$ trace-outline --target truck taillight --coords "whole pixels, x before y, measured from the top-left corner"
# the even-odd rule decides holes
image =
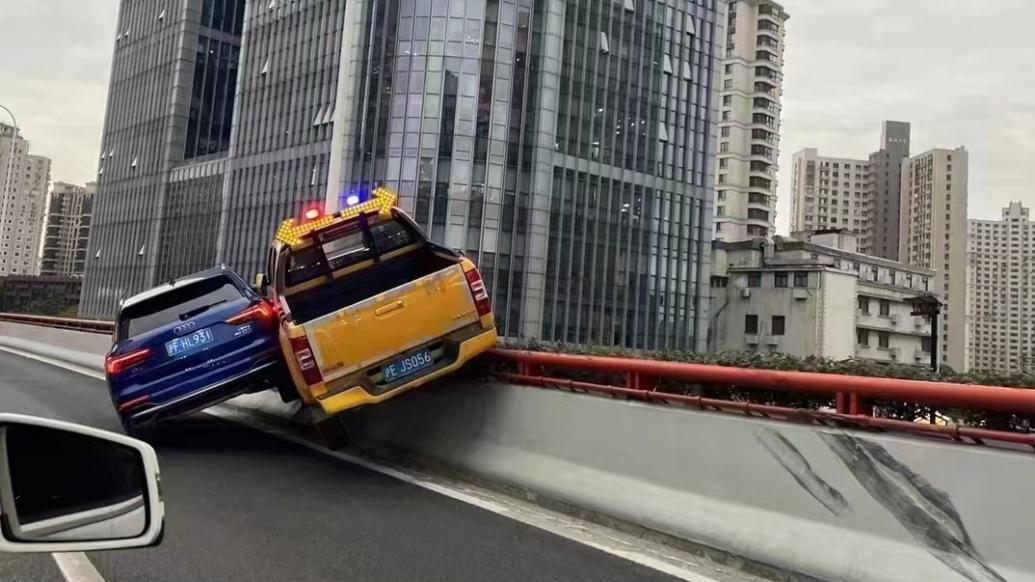
[[[111,376],[119,374],[129,368],[143,362],[148,356],[151,350],[148,347],[117,356],[109,354],[105,359],[105,366],[107,373]]]
[[[297,362],[304,380],[307,385],[312,385],[317,384],[323,381],[321,374],[307,338],[304,336],[291,338],[290,342]]]
[[[479,271],[475,268],[465,273],[466,278],[474,300],[479,317],[491,314],[491,306],[486,288]]]
[[[274,306],[264,300],[245,309],[236,315],[226,320],[226,323],[235,325],[250,321],[257,320],[267,323],[274,321],[276,318],[276,311]]]

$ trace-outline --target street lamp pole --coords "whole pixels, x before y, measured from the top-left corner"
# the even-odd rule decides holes
[[[939,352],[938,348],[939,338],[939,317],[942,305],[936,296],[930,293],[926,293],[919,296],[906,299],[913,309],[911,315],[916,316],[925,316],[929,318],[931,322],[930,346],[931,350],[931,368],[936,374],[939,370]]]

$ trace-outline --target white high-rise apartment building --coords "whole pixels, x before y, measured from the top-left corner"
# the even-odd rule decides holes
[[[29,144],[13,126],[0,124],[0,276],[11,275],[38,275],[41,234],[50,179],[51,160],[45,157],[28,154]]]
[[[721,111],[715,213],[715,238],[726,241],[745,240],[754,237],[770,237],[773,233],[775,221],[784,49],[784,23],[789,17],[779,4],[764,0],[736,0],[729,3],[725,57],[722,61]]]
[[[1001,221],[969,219],[967,236],[968,254],[967,289],[968,360],[971,368],[1010,373],[1035,371],[1035,223],[1030,218],[1030,210],[1018,202],[1013,202],[1003,210]]]
[[[857,237],[858,251],[862,254],[872,254],[872,231],[870,217],[871,208],[869,174],[870,162],[866,160],[820,156],[816,148],[806,148],[795,153],[792,158],[793,170],[791,232],[839,229],[846,230]]]
[[[932,291],[938,295],[944,304],[938,332],[940,340],[940,359],[959,372],[968,369],[967,354],[967,328],[966,324],[968,153],[964,147],[953,149],[934,149],[903,161],[901,182],[899,255],[904,262],[933,270],[937,273]]]
[[[94,195],[96,191],[96,183],[92,182],[82,186],[55,181],[49,199],[45,230],[43,234],[40,274],[52,276],[82,276],[85,269]]]

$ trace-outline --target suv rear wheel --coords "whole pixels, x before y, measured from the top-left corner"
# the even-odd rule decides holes
[[[147,442],[150,444],[155,444],[159,441],[161,434],[161,426],[159,422],[151,422],[143,424],[134,424],[129,422],[123,418],[119,418],[124,431],[128,436]]]

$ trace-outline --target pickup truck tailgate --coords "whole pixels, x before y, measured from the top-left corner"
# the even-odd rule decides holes
[[[342,376],[378,363],[407,350],[432,341],[462,327],[480,321],[462,266],[456,264],[303,324],[324,380],[329,382]]]

